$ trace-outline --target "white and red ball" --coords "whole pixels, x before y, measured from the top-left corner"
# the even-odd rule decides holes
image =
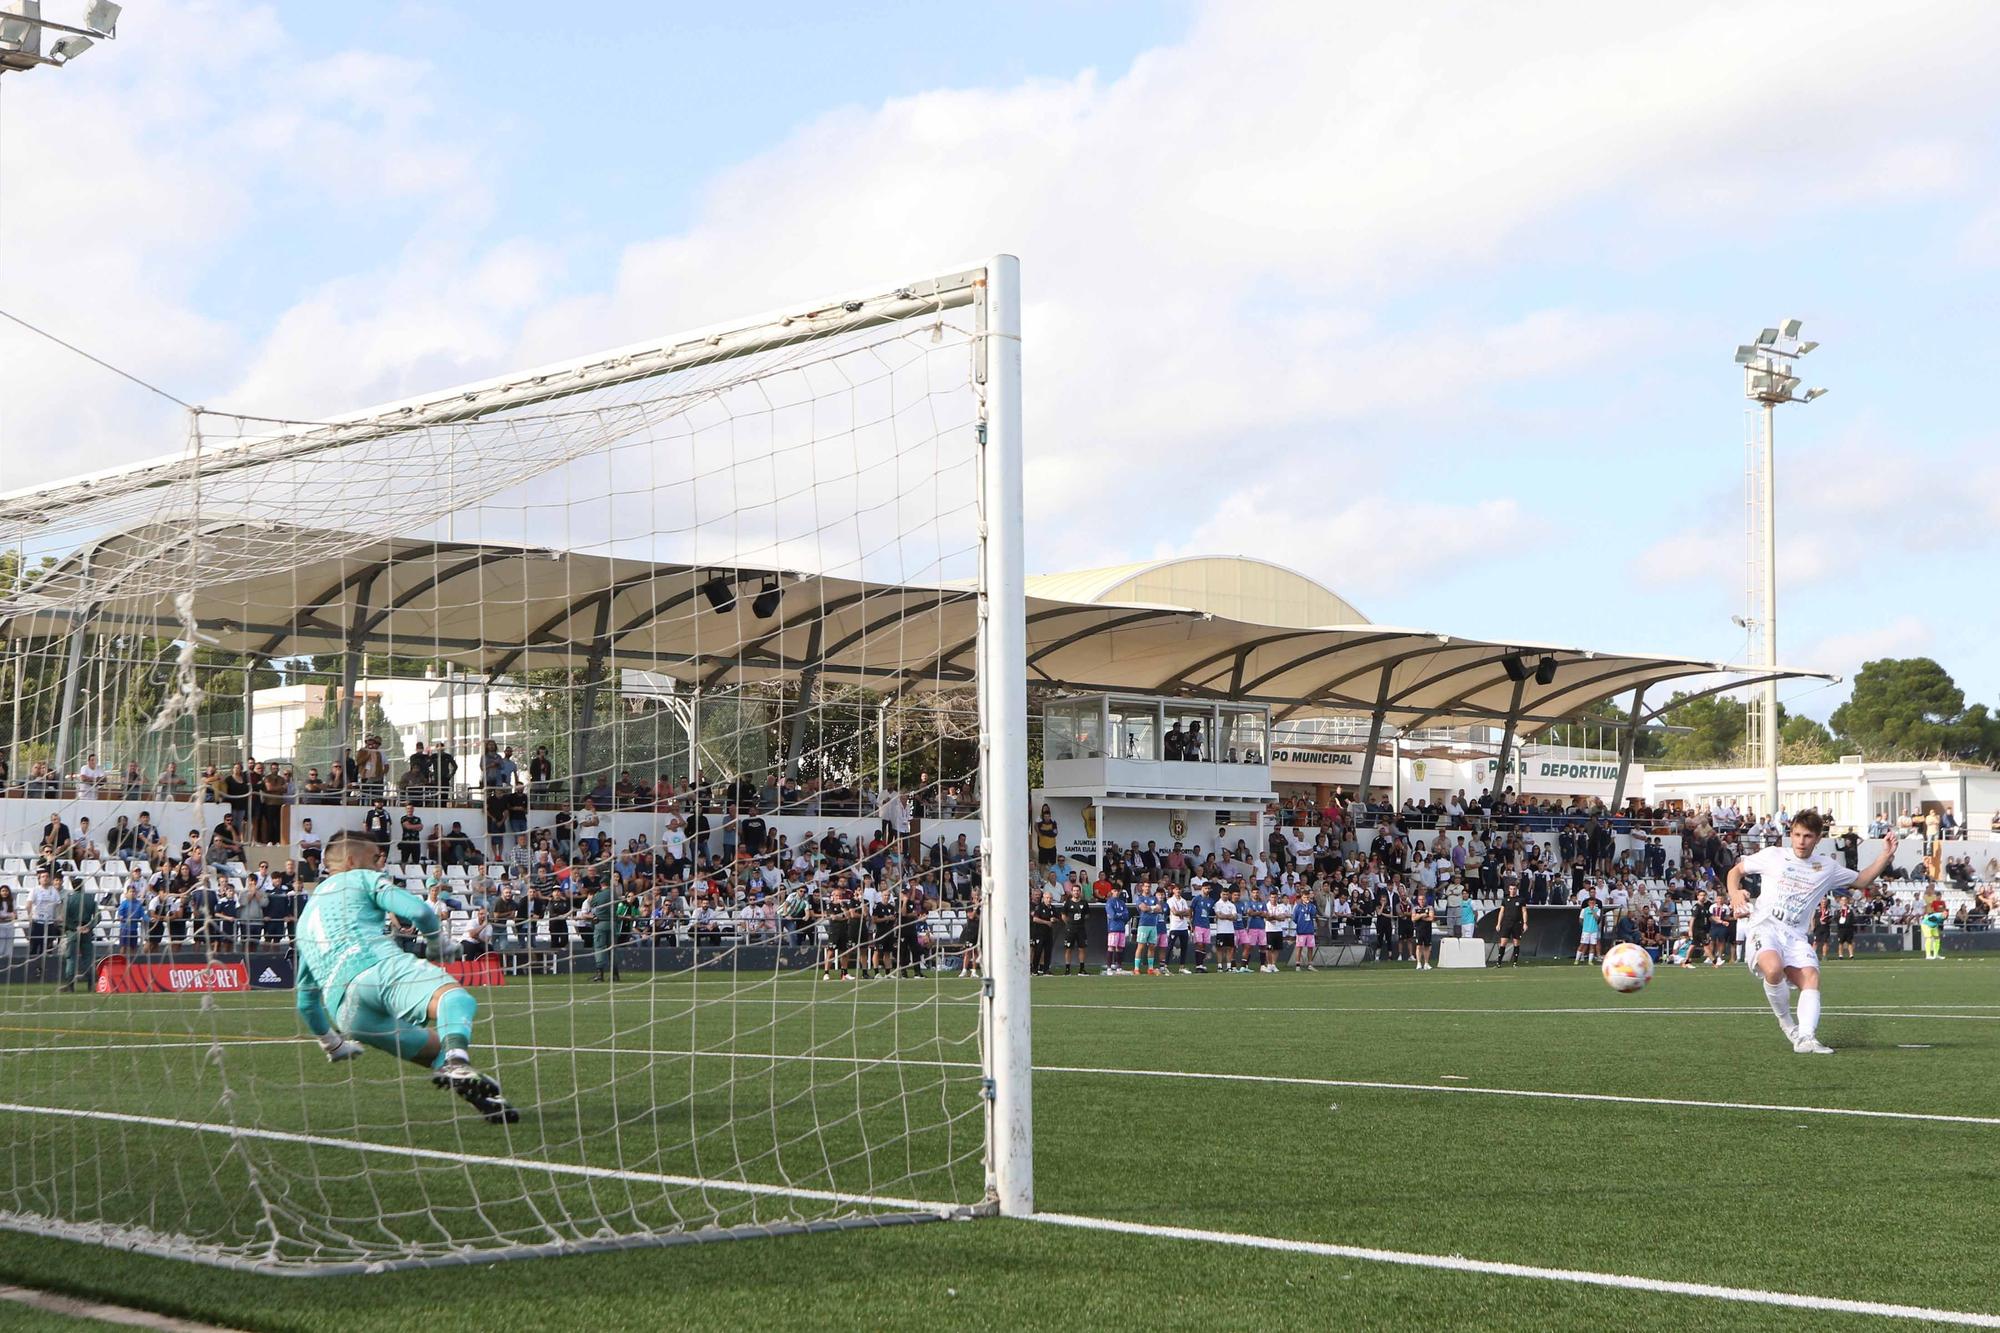
[[[1602,973],[1607,984],[1616,991],[1623,993],[1634,993],[1646,986],[1653,977],[1654,963],[1648,951],[1636,944],[1626,942],[1614,945],[1605,955],[1602,962]]]

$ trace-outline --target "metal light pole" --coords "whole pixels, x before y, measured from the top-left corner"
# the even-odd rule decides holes
[[[1761,484],[1754,503],[1761,510],[1762,564],[1760,603],[1749,619],[1762,636],[1762,664],[1769,673],[1777,667],[1777,599],[1775,523],[1775,407],[1781,403],[1808,403],[1826,394],[1824,387],[1800,391],[1801,379],[1793,373],[1795,360],[1812,352],[1820,344],[1798,338],[1803,323],[1795,318],[1762,330],[1753,343],[1737,347],[1734,360],[1744,367],[1746,396],[1762,406],[1761,457]],[[1758,741],[1765,775],[1765,818],[1775,817],[1779,808],[1779,731],[1777,717],[1777,681],[1771,678],[1764,683]]]
[[[122,6],[109,0],[91,0],[82,6],[81,18],[74,24],[43,18],[41,0],[0,0],[0,74],[30,70],[42,66],[61,68],[101,40],[112,39]],[[50,45],[46,56],[41,49],[44,30],[60,34]]]

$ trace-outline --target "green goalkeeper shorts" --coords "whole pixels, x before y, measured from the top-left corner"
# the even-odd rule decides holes
[[[458,984],[443,968],[405,953],[381,960],[354,979],[342,999],[338,1021],[342,1032],[385,1031],[401,1021],[421,1026],[428,1022],[430,1001],[441,987]]]

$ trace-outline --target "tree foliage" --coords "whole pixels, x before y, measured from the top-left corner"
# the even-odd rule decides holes
[[[1983,704],[1967,706],[1963,692],[1936,660],[1920,657],[1903,659],[1887,658],[1868,661],[1854,679],[1851,696],[1830,718],[1835,731],[1870,759],[1959,759],[1990,764],[2000,757],[2000,723]]]

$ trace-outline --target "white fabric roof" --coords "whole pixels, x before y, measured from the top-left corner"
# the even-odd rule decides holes
[[[658,670],[711,687],[787,677],[814,666],[829,680],[891,691],[971,687],[975,680],[975,594],[963,586],[913,586],[750,568],[724,569],[481,543],[436,542],[220,522],[203,530],[201,569],[190,609],[206,643],[267,658],[358,651],[447,658],[481,672],[592,665]],[[1382,713],[1403,727],[1492,722],[1515,712],[1525,733],[1634,688],[1703,677],[1695,687],[1710,693],[1766,677],[1714,661],[1533,643],[1474,640],[1432,631],[1364,623],[1301,628],[1245,623],[1185,607],[1029,597],[1026,610],[1030,685],[1262,701],[1284,715]],[[167,588],[188,565],[184,526],[132,530],[103,539],[70,560],[0,612],[7,635],[59,633],[89,605],[98,623],[174,637],[183,624]],[[1524,654],[1530,672],[1544,655],[1556,661],[1552,684],[1511,681],[1506,659]],[[700,590],[718,571],[739,589],[734,608],[715,612]],[[784,589],[776,615],[759,620],[750,602],[770,576]],[[342,554],[287,560],[287,554],[336,548]],[[1781,668],[1780,677],[1818,675]]]

